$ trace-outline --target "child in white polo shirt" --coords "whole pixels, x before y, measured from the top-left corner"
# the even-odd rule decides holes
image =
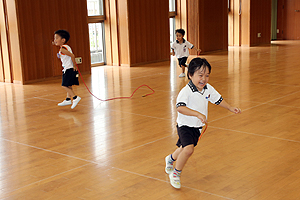
[[[70,36],[69,32],[65,30],[57,30],[54,34],[54,40],[53,44],[57,46],[61,46],[59,51],[58,56],[61,60],[63,69],[62,84],[62,86],[67,93],[67,97],[63,102],[59,103],[58,102],[58,106],[64,106],[71,105],[71,109],[74,109],[77,105],[81,99],[79,96],[76,96],[73,90],[72,86],[75,85],[79,85],[78,76],[78,72],[77,67],[75,61],[75,55],[74,55],[70,46],[66,44],[69,40]],[[72,103],[71,98],[73,98],[73,102]]]
[[[179,65],[182,69],[182,73],[178,76],[181,78],[181,77],[185,77],[185,72],[186,62],[189,55],[189,50],[187,49],[193,49],[194,47],[195,46],[183,38],[185,34],[185,31],[182,29],[178,29],[175,31],[176,37],[176,41],[175,41],[171,44],[172,54],[174,57],[176,54],[177,60],[178,58]],[[201,50],[196,48],[197,52],[201,52]]]
[[[202,127],[207,123],[208,105],[208,101],[227,109],[232,112],[237,114],[242,112],[239,108],[230,106],[214,88],[208,83],[211,67],[209,63],[204,59],[199,58],[195,58],[189,63],[188,73],[189,83],[179,92],[176,105],[178,113],[177,122],[177,129],[179,138],[177,144],[178,148],[170,155],[165,158],[166,165],[165,170],[169,176],[171,185],[176,188],[181,188],[180,179],[180,175],[183,168],[189,158],[194,153],[194,148],[197,144],[200,136]],[[174,161],[177,161],[175,169],[173,166]]]

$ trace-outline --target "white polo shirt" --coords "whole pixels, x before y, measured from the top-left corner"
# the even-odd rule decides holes
[[[68,69],[73,68],[73,63],[71,57],[62,53],[61,52],[61,48],[65,48],[68,51],[72,53],[73,53],[71,47],[67,45],[62,45],[62,46],[59,51],[59,56],[61,60],[63,69],[62,71],[64,72]]]
[[[185,106],[193,110],[195,110],[206,116],[207,119],[208,113],[208,101],[214,104],[218,105],[222,102],[223,98],[222,97],[211,85],[207,83],[204,87],[202,91],[200,92],[194,84],[193,84],[191,80],[179,93],[177,99],[176,105],[177,109],[180,106]],[[197,117],[184,115],[178,112],[177,121],[177,123],[179,127],[183,126],[196,127],[201,127],[205,125],[205,124],[200,121]]]
[[[178,40],[174,41],[171,45],[171,49],[175,51],[175,55],[177,58],[188,57],[189,55],[189,50],[187,49],[191,49],[195,46],[194,45],[184,39],[183,38],[183,43],[180,44]]]

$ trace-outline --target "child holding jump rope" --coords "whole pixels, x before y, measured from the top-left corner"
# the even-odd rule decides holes
[[[61,60],[63,68],[62,82],[62,86],[67,93],[67,97],[63,102],[59,103],[58,102],[58,106],[63,106],[72,105],[70,109],[74,109],[77,105],[81,99],[79,96],[76,96],[73,90],[72,86],[75,85],[79,85],[78,76],[78,72],[75,60],[75,55],[74,55],[70,46],[66,44],[69,40],[70,36],[69,32],[65,30],[57,30],[54,36],[54,40],[53,44],[60,47],[59,53],[57,54],[58,56]],[[72,103],[71,98],[73,98],[73,102]]]
[[[169,176],[171,185],[175,188],[179,189],[181,187],[180,176],[184,166],[189,158],[194,153],[194,148],[197,144],[200,136],[202,127],[207,123],[208,105],[208,101],[227,109],[236,114],[241,113],[241,110],[237,107],[230,106],[222,97],[208,82],[211,71],[211,67],[207,60],[197,57],[190,62],[188,70],[188,77],[190,81],[178,94],[176,106],[178,111],[177,124],[177,129],[179,138],[176,145],[179,147],[171,154],[165,158],[166,168],[165,166],[165,171]],[[173,169],[173,164],[176,160],[176,167]]]

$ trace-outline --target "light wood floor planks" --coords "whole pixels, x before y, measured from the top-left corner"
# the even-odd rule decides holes
[[[105,66],[93,68],[91,75],[84,75],[84,79],[95,95],[103,99],[120,96],[129,96],[140,84],[147,84],[155,90],[155,94],[147,97],[141,96],[151,92],[147,87],[139,89],[131,100],[118,100],[102,102],[90,96],[82,83],[75,90],[82,100],[73,111],[68,107],[60,107],[56,105],[66,97],[60,85],[61,79],[57,79],[26,85],[0,83],[0,199],[44,200],[137,199],[179,199],[223,200],[227,199],[248,200],[293,200],[300,199],[300,105],[300,68],[299,63],[300,41],[277,41],[270,45],[247,48],[230,47],[228,52],[219,52],[203,56],[213,65],[210,82],[230,104],[241,107],[242,115],[235,115],[220,107],[209,105],[209,127],[183,171],[181,181],[183,187],[179,190],[173,189],[164,170],[164,157],[174,150],[177,139],[175,102],[178,93],[188,82],[187,78],[177,78],[181,70],[176,65],[176,61],[158,63],[129,68]]]

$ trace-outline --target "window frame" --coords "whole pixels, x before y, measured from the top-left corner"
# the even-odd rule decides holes
[[[169,9],[169,19],[174,18],[174,22],[175,20],[175,18],[177,14],[177,0],[174,0],[175,11],[170,11]],[[172,51],[170,48],[170,55],[172,55]],[[176,29],[175,22],[174,24],[174,29]],[[169,25],[170,27],[170,24]]]
[[[87,18],[88,24],[93,23],[104,23],[106,19],[105,4],[105,0],[103,0],[103,15],[95,15],[89,16],[87,12]],[[91,67],[101,66],[106,64],[106,61],[105,56],[106,58],[105,44],[103,47],[103,62],[95,63],[90,63],[91,65]],[[104,37],[105,37],[105,33],[104,30],[102,34],[103,36]],[[103,40],[104,42],[106,41],[104,40]]]

